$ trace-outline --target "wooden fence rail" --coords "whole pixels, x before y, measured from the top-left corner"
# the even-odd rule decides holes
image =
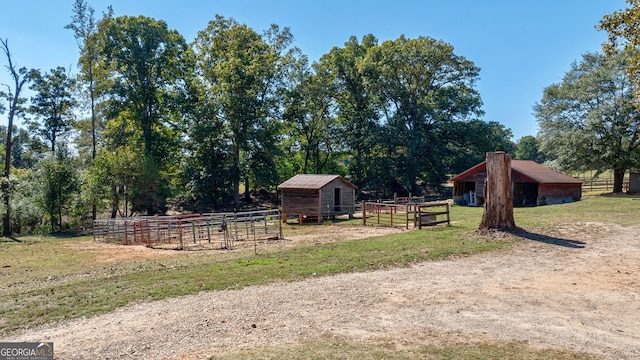
[[[582,187],[583,192],[609,192],[613,191],[613,187],[614,183],[613,180],[607,179],[591,179],[587,180],[584,180]],[[623,185],[623,191],[627,192],[629,188],[629,182],[624,180]]]
[[[417,219],[418,227],[420,230],[423,226],[438,225],[436,224],[446,223],[450,226],[450,207],[449,202],[438,202],[440,203],[422,204],[417,205]],[[439,219],[440,216],[445,216],[445,219]],[[432,210],[435,208],[440,208],[436,210]],[[442,209],[444,206],[444,210]]]
[[[444,223],[450,224],[450,205],[448,201],[437,201],[439,202],[419,203],[406,202],[400,203],[376,202],[362,202],[362,211],[363,225],[394,226],[402,226],[408,229],[411,223],[413,227],[419,227]],[[439,207],[442,209],[431,210],[431,208]],[[440,219],[441,216],[446,216],[446,219]]]

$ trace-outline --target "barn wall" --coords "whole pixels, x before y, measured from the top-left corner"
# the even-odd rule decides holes
[[[540,184],[538,196],[538,205],[556,204],[577,201],[581,199],[582,193],[582,184]]]
[[[353,214],[355,205],[355,190],[338,179],[336,179],[325,185],[321,190],[320,197],[320,204],[323,215],[328,215]],[[340,210],[335,212],[334,201],[334,192],[336,188],[340,188]]]
[[[313,190],[291,189],[282,189],[282,212],[286,214],[293,214],[316,215],[318,214],[318,209],[319,191],[314,189]]]

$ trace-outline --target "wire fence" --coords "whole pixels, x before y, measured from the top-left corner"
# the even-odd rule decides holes
[[[171,216],[138,217],[132,218],[110,219],[98,219],[94,221],[93,226],[94,241],[122,244],[143,244],[150,247],[189,250],[210,248],[227,249],[233,248],[236,242],[241,242],[265,240],[278,240],[283,239],[282,233],[281,214],[279,210],[264,210],[258,211],[231,213],[212,213]]]

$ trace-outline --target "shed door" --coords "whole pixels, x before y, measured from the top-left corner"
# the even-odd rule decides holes
[[[334,211],[338,212],[341,211],[341,188],[334,188]]]

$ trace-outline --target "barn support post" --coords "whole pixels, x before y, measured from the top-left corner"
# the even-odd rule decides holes
[[[481,223],[478,230],[496,229],[501,230],[508,230],[515,229],[515,223],[513,213],[513,205],[511,197],[511,159],[509,155],[502,151],[486,153],[486,167],[487,177],[485,181],[483,189],[484,199],[484,209]]]

